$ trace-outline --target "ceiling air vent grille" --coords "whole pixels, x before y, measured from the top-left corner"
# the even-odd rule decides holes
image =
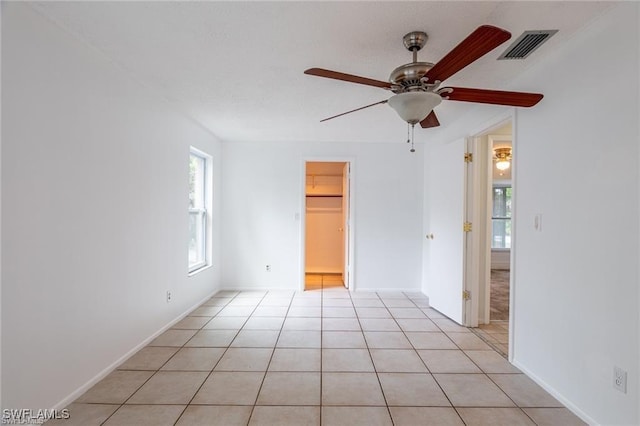
[[[540,30],[536,31],[526,31],[513,42],[506,51],[501,54],[498,58],[498,60],[509,59],[524,59],[556,33],[559,31],[557,30]]]

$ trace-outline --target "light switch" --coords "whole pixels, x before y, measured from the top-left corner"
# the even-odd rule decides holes
[[[534,216],[534,229],[539,232],[542,232],[542,215],[543,214],[539,213]]]

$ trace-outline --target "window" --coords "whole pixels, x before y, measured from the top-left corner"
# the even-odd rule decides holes
[[[493,204],[492,223],[492,241],[491,248],[508,249],[511,247],[511,206],[512,190],[511,186],[494,186],[492,193]]]
[[[188,269],[190,273],[209,265],[210,237],[210,218],[211,182],[210,167],[211,157],[191,147],[189,162],[189,233],[188,256]]]

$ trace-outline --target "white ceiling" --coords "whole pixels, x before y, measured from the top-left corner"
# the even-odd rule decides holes
[[[393,142],[406,139],[406,126],[389,106],[381,105],[324,123],[319,123],[320,119],[388,98],[391,93],[382,89],[304,75],[303,70],[312,67],[320,67],[385,81],[394,67],[411,61],[411,54],[402,46],[402,36],[409,31],[422,30],[429,34],[428,44],[419,54],[419,60],[435,63],[479,25],[492,24],[510,31],[515,39],[525,30],[560,29],[556,35],[524,61],[496,61],[497,56],[511,43],[506,43],[446,81],[445,85],[500,89],[521,72],[568,40],[573,34],[611,6],[612,2],[453,2],[410,2],[389,1],[385,2],[51,2],[33,3],[36,9],[101,52],[135,78],[225,141],[334,141]],[[470,104],[444,101],[436,110],[443,127],[468,109]],[[416,129],[416,140],[420,141],[430,130]],[[517,87],[523,91],[544,91],[539,87]]]

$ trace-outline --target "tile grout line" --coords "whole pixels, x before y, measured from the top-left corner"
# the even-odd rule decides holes
[[[515,407],[520,409],[520,411],[524,412],[503,390],[493,381],[483,369],[466,354],[465,350],[460,347],[457,343],[453,341],[443,329],[435,322],[434,323],[446,337],[447,336],[458,349],[463,354],[482,372],[477,374],[485,375],[491,382],[495,384],[502,393],[513,402]],[[465,425],[466,423],[459,412],[458,408],[467,408],[464,406],[457,406],[453,404],[450,400],[448,396],[434,375],[434,379],[445,395],[450,402],[453,408]],[[495,408],[509,408],[507,407],[492,407]],[[456,374],[454,373],[441,373],[444,374]],[[493,408],[485,406],[481,408]],[[467,374],[465,373],[457,373],[460,374]],[[473,332],[472,330],[469,331]]]
[[[121,408],[125,406],[128,401],[147,383],[159,372],[161,368],[169,362],[181,349],[185,347],[186,343],[194,337],[192,336],[181,346],[179,346],[175,353],[168,358],[160,367],[155,370],[118,370],[117,367],[115,371],[154,371],[147,380],[146,380],[120,404],[118,408],[105,419],[101,424],[102,426],[110,420]],[[181,413],[176,421],[176,423],[188,406],[188,403]],[[194,309],[190,312],[191,313],[202,306],[202,304]],[[164,332],[171,330],[173,328],[170,328]],[[234,299],[232,298],[227,304]],[[212,317],[213,319],[217,314]],[[201,330],[204,325],[199,329]],[[194,335],[197,334],[197,330]],[[148,345],[144,347],[150,347]],[[137,354],[139,352],[139,351],[135,353]],[[180,405],[179,403],[175,405]],[[185,316],[188,317],[189,315]],[[212,296],[213,297],[216,295]],[[158,346],[161,347],[163,346]]]
[[[368,354],[372,364],[376,378],[378,382],[388,415],[391,420],[392,425],[395,425],[395,421],[394,421],[384,389],[382,385],[381,380],[374,362],[373,357],[371,353],[371,349],[367,340],[365,336],[361,321],[357,311],[354,305],[354,311],[364,339]],[[376,295],[383,305],[384,304],[377,291]],[[353,305],[353,300],[349,292],[349,296]]]
[[[178,423],[195,398],[209,378],[213,373],[220,362],[231,346],[233,342],[238,336],[238,335],[248,320],[252,316],[249,313],[249,316],[238,330],[227,346],[224,349],[224,350],[214,365],[209,372],[193,395],[180,414],[174,423],[174,426]],[[220,311],[219,311],[208,321],[201,327],[200,327],[199,331],[203,330],[205,326],[215,318],[219,316],[218,315],[224,308],[228,307],[230,303],[234,300],[238,298],[238,296],[241,292],[238,291],[223,307]],[[176,354],[182,349],[184,349],[189,341],[195,337],[195,334],[181,347]],[[163,366],[167,364],[175,355],[175,354],[168,359],[163,365]],[[259,301],[258,303],[251,313],[253,313],[256,309],[260,303]],[[264,299],[264,295],[260,300]],[[196,347],[198,346],[193,346]],[[204,346],[207,347],[209,346]]]
[[[284,325],[288,317],[289,311],[293,302],[293,298],[295,297],[295,292],[293,297],[292,296],[287,307],[287,311],[285,313],[282,325],[281,325],[275,342],[269,360],[265,369],[264,375],[261,383],[256,394],[256,398],[252,407],[249,417],[247,421],[247,426],[251,422],[257,403],[259,397],[266,378],[267,373],[269,372],[269,368],[276,350],[278,342],[282,333],[284,329]],[[264,298],[264,297],[258,305],[258,307]],[[269,294],[268,290],[266,294]]]
[[[450,398],[434,375],[434,374],[420,355],[410,339],[406,336],[406,332],[400,327],[403,333],[409,342],[416,352],[416,353],[426,367],[432,378],[453,409],[456,413],[461,421],[466,425],[466,423],[458,411],[453,403]],[[431,322],[457,347],[461,350],[456,343],[452,341],[446,333],[441,329],[437,323],[427,316],[430,322]],[[418,307],[413,300],[411,302],[417,307]]]
[[[174,426],[178,423],[192,402],[195,397],[202,388],[204,384],[209,378],[215,369],[226,353],[230,346],[233,341],[238,336],[241,327],[229,344],[224,350],[223,352],[203,381],[193,395],[187,404],[174,423]],[[223,307],[213,318],[203,325],[200,329],[201,332],[205,326],[215,318],[216,318],[221,311],[228,306],[233,300],[237,298],[240,293],[241,292],[237,292]],[[182,346],[183,349],[190,339]],[[172,356],[170,359],[174,357]],[[163,366],[167,364],[165,363]]]
[[[440,329],[443,334],[447,336],[452,342],[481,372],[482,373],[477,373],[485,376],[489,380],[513,403],[515,408],[517,408],[529,418],[533,421],[515,401],[496,383],[489,376],[485,371],[466,354],[465,350],[460,347],[457,343],[450,339],[448,335],[437,323],[433,321],[436,326]],[[458,410],[458,407],[453,404],[435,376],[434,375],[434,379],[451,404],[454,409],[462,421],[466,424],[463,419]],[[494,407],[497,408],[511,408],[509,407]],[[490,345],[492,349],[496,350],[495,349]],[[470,331],[475,335],[471,329]],[[491,408],[489,407],[482,407],[485,408]],[[451,374],[450,372],[445,374]],[[462,405],[460,408],[464,408]],[[458,373],[461,374],[466,374],[464,373]],[[468,329],[470,327],[465,327]]]
[[[506,359],[508,359],[508,356],[492,342],[490,342],[486,336],[481,332],[475,330],[475,329],[471,328],[471,332],[479,338],[488,345],[495,351],[500,354],[500,355]]]
[[[533,406],[522,407],[495,381],[488,375],[491,374],[502,376],[512,376],[523,375],[523,373],[503,372],[491,373],[487,372],[475,361],[469,355],[466,351],[474,351],[474,349],[463,349],[459,344],[452,340],[442,326],[433,320],[424,310],[433,308],[427,307],[422,309],[415,300],[403,292],[403,299],[409,301],[427,317],[415,319],[427,320],[435,325],[438,330],[451,341],[456,348],[475,366],[481,371],[478,373],[448,373],[444,372],[439,374],[453,375],[460,374],[475,374],[484,376],[513,404],[511,407],[499,406],[475,406],[464,405],[454,406],[449,397],[442,387],[432,371],[427,365],[424,358],[420,355],[414,344],[407,336],[407,331],[400,325],[399,321],[405,318],[397,316],[389,310],[390,308],[376,291],[376,300],[380,300],[385,310],[393,321],[399,328],[403,336],[409,343],[413,353],[417,355],[426,369],[428,374],[432,377],[449,403],[462,422],[466,424],[460,413],[459,408],[494,408],[509,409],[516,408],[519,413],[524,416],[535,424],[535,420],[525,411],[525,408],[560,408],[554,405],[533,404]],[[245,318],[239,329],[235,330],[235,334],[226,346],[219,347],[224,349],[222,353],[191,398],[186,404],[178,416],[173,424],[176,425],[183,417],[187,409],[191,406],[218,406],[251,407],[247,423],[248,425],[254,417],[258,399],[262,390],[279,341],[282,335],[287,320],[294,304],[295,297],[298,292],[294,291],[288,302],[282,323],[278,329],[278,334],[273,347],[268,361],[258,390],[255,399],[251,405],[243,404],[232,404],[212,403],[192,404],[196,396],[202,389],[204,385],[210,378],[233,344],[248,323],[253,318],[259,318],[260,316],[254,317],[259,308],[264,304],[271,292],[266,290],[260,299],[253,307],[249,316]],[[221,309],[202,325],[198,328],[174,329],[173,327],[168,330],[195,330],[195,334],[190,337],[180,346],[146,346],[144,347],[161,348],[163,347],[176,349],[176,351],[171,355],[157,368],[149,370],[116,369],[115,371],[130,371],[149,372],[152,374],[139,386],[121,403],[112,404],[107,402],[83,403],[89,405],[115,405],[116,407],[113,412],[106,417],[100,424],[103,425],[108,422],[125,406],[132,407],[144,405],[163,406],[170,406],[183,405],[179,403],[167,403],[161,404],[151,403],[127,404],[157,373],[164,372],[199,372],[203,373],[207,370],[161,370],[176,357],[179,352],[186,348],[216,348],[208,346],[186,346],[197,334],[205,329],[204,327],[216,318],[224,318],[217,315],[235,300],[239,299],[242,292],[239,291],[223,305],[204,305],[218,296],[216,294],[199,306],[190,312],[186,317],[198,318],[201,316],[192,316],[191,313],[200,308],[205,307],[218,307],[222,306]],[[365,317],[361,318],[354,303],[354,299],[351,291],[347,290],[348,299],[336,293],[337,297],[329,297],[331,292],[322,280],[320,291],[320,364],[320,391],[319,414],[320,422],[322,422],[322,414],[324,406],[322,396],[323,374],[325,373],[323,365],[324,335],[325,330],[324,323],[324,308],[344,306],[337,301],[348,300],[354,312],[356,320],[359,326],[359,330],[363,336],[365,345],[376,376],[387,411],[392,423],[395,424],[388,401],[381,382],[380,374],[377,369],[372,355],[372,349],[364,336],[364,330],[362,324],[361,319],[368,319]],[[296,407],[302,407],[304,406],[311,407],[307,404],[285,404],[275,404],[279,406]],[[357,407],[376,407],[369,405],[348,404],[344,406]],[[338,345],[336,349],[353,349],[348,343],[342,348]],[[415,407],[439,407],[435,405],[424,405],[416,404]],[[237,370],[230,370],[230,372],[241,372],[246,371],[241,368]],[[488,352],[500,352],[490,345],[491,349]],[[311,331],[314,326],[313,324],[306,326]],[[352,372],[348,369],[338,373]],[[407,371],[408,374],[415,374],[420,373]],[[405,348],[388,348],[391,349],[403,350]],[[411,330],[410,323],[405,325]],[[276,330],[272,328],[265,328],[265,330]],[[282,371],[285,372],[293,373],[296,371]],[[329,303],[329,300],[335,300],[335,302]],[[471,332],[478,337],[473,331],[466,328]],[[305,305],[302,305],[303,308],[309,308]],[[253,348],[253,346],[246,346],[247,348]],[[255,328],[256,332],[261,328]],[[456,329],[450,332],[456,333]],[[268,317],[273,315],[262,315]],[[406,313],[400,312],[403,316]],[[345,330],[349,326],[344,326]],[[290,348],[295,349],[294,345]],[[244,345],[238,348],[244,348]],[[338,316],[334,318],[342,318]],[[439,318],[444,320],[447,318]],[[332,306],[325,306],[327,304]],[[406,312],[407,315],[411,313]]]

